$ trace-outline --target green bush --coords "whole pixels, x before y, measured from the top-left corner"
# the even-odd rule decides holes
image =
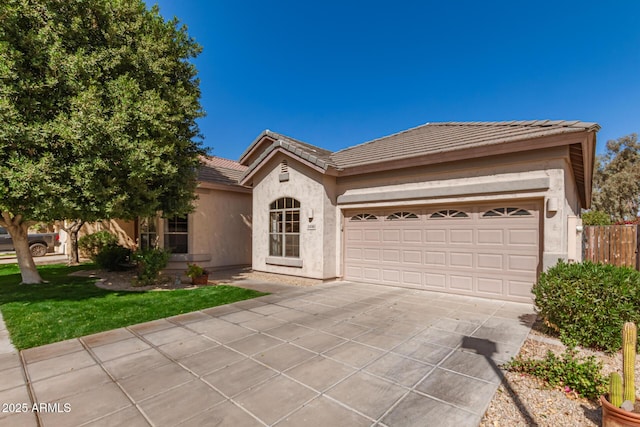
[[[588,226],[606,226],[612,224],[611,218],[609,214],[603,211],[592,210],[587,212],[582,213],[581,218],[582,216],[583,225]]]
[[[93,259],[100,268],[110,271],[122,271],[128,269],[131,261],[131,250],[113,243],[101,249]]]
[[[158,279],[161,270],[167,266],[170,255],[170,251],[165,249],[154,248],[150,249],[139,250],[134,253],[134,259],[137,264],[137,271],[136,286],[145,286],[155,284]]]
[[[531,375],[546,381],[551,387],[564,386],[589,399],[596,399],[606,392],[607,380],[601,373],[602,364],[596,360],[594,356],[580,358],[576,356],[576,350],[570,349],[559,357],[550,350],[544,359],[524,359],[518,356],[504,366],[507,370]]]
[[[611,352],[618,351],[621,347],[621,336],[620,331],[625,321],[640,323],[640,272],[630,268],[586,262],[568,264],[560,260],[557,265],[542,274],[532,290],[538,311],[543,320],[558,332],[564,343],[571,345],[575,344]]]
[[[94,261],[96,260],[96,256],[105,248],[108,246],[112,246],[117,245],[118,241],[117,237],[108,231],[103,230],[81,237],[78,241],[78,247],[84,255],[89,257]]]

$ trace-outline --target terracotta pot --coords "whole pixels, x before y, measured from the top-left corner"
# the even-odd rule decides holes
[[[600,402],[602,406],[602,427],[629,427],[640,426],[640,413],[630,412],[614,406],[609,403],[605,396],[600,396]],[[640,399],[636,399],[637,402]]]
[[[193,277],[192,278],[192,284],[195,285],[206,285],[208,282],[208,274],[204,274],[204,275]]]

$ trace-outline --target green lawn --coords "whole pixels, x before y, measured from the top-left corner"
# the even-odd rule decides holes
[[[0,265],[0,309],[15,348],[23,349],[166,317],[265,295],[259,292],[225,285],[205,287],[189,290],[135,292],[109,291],[94,286],[95,279],[68,275],[72,272],[96,267],[92,265],[69,267],[62,265],[38,266],[41,276],[50,283],[37,285],[19,285],[21,278],[16,264]]]

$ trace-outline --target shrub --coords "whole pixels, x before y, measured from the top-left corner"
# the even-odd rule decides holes
[[[90,257],[94,261],[96,261],[96,257],[102,250],[108,246],[112,246],[117,245],[118,241],[117,237],[108,231],[104,230],[81,237],[78,241],[78,248],[82,251],[83,255]]]
[[[170,254],[170,250],[155,248],[153,249],[149,249],[139,250],[134,253],[134,258],[137,264],[137,271],[136,286],[145,286],[155,284],[158,279],[161,270],[167,266]]]
[[[132,253],[130,249],[115,244],[111,244],[101,249],[93,259],[100,268],[110,271],[120,271],[128,269],[130,264],[131,254]]]
[[[583,358],[576,357],[576,350],[569,349],[559,357],[550,350],[544,359],[524,359],[518,356],[504,366],[509,371],[529,374],[545,381],[552,387],[563,386],[568,387],[582,396],[591,399],[595,399],[606,392],[607,380],[601,373],[602,364],[596,360],[594,356]]]
[[[186,275],[191,278],[194,278],[210,274],[207,270],[200,266],[194,263],[194,264],[187,263],[188,268],[186,272]]]
[[[630,268],[586,262],[568,264],[560,260],[557,265],[542,274],[532,290],[535,296],[535,303],[539,313],[545,322],[557,331],[564,343],[571,345],[577,344],[610,352],[618,351],[621,346],[620,330],[626,321],[640,322],[640,272]]]
[[[583,225],[588,226],[604,226],[612,224],[611,218],[609,214],[603,211],[592,210],[587,212],[582,213],[581,218],[582,216]]]

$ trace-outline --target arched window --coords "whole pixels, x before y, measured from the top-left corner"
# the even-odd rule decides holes
[[[284,197],[272,202],[270,206],[270,228],[269,239],[270,237],[269,252],[269,256],[299,258],[300,254],[300,202],[294,198]]]
[[[395,220],[414,219],[418,219],[418,217],[415,213],[402,211],[404,212],[396,212],[392,214],[387,216],[386,220]]]
[[[501,208],[496,208],[486,211],[481,217],[495,217],[516,216],[533,216],[530,212],[524,209],[512,207],[499,207]]]
[[[352,216],[350,220],[353,221],[361,221],[365,220],[368,221],[377,220],[377,218],[375,215],[366,213],[363,213]]]
[[[440,210],[442,211],[435,212],[430,215],[430,218],[434,219],[451,218],[466,218],[470,217],[464,212],[456,210]]]

